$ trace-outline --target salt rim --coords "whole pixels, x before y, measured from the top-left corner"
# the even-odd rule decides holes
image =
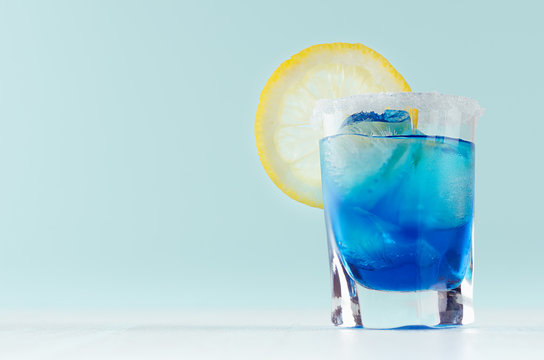
[[[398,92],[396,93],[381,93],[354,95],[349,97],[334,99],[322,99],[317,101],[314,107],[311,119],[312,127],[320,132],[324,130],[323,127],[327,122],[332,126],[332,119],[340,117],[344,118],[355,113],[363,111],[377,111],[382,112],[387,109],[402,109],[407,107],[416,108],[420,111],[455,111],[467,114],[475,121],[484,113],[484,108],[482,108],[476,100],[461,96],[441,94],[437,92]]]

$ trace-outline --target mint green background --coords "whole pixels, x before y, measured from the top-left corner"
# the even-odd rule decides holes
[[[542,261],[544,246],[542,211],[544,174],[542,170],[543,94],[542,6],[535,2],[420,1],[287,1],[266,2],[100,1],[0,1],[0,307],[172,307],[195,306],[234,307],[329,307],[329,281],[323,212],[300,204],[283,195],[267,177],[256,154],[253,123],[260,91],[275,68],[293,54],[312,44],[340,41],[361,42],[381,53],[402,73],[415,91],[436,91],[475,97],[487,110],[477,129],[476,300],[479,306],[543,306]]]

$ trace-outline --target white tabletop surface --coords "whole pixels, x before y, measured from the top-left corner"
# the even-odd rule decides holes
[[[439,359],[544,359],[544,310],[477,310],[477,321],[474,325],[463,328],[432,330],[375,330],[334,328],[329,322],[327,309],[319,310],[226,310],[140,311],[66,311],[0,312],[0,360],[37,359],[41,360],[52,359],[227,359]]]

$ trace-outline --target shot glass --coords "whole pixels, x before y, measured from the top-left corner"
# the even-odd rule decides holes
[[[474,141],[474,125],[483,112],[477,102],[468,98],[434,93],[385,93],[362,95],[333,100],[319,100],[315,107],[312,120],[321,130],[320,152],[323,200],[328,241],[332,288],[332,322],[337,326],[378,328],[458,326],[474,321],[473,298]]]

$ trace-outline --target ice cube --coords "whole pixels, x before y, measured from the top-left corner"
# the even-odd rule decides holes
[[[341,251],[361,268],[368,270],[377,270],[383,268],[392,268],[407,264],[416,263],[424,267],[439,266],[440,254],[435,248],[425,241],[415,241],[414,237],[402,228],[362,208],[355,206],[341,208],[341,213],[335,221],[338,228],[343,229],[337,238]]]
[[[418,153],[414,158],[413,168],[403,185],[402,190],[396,194],[396,202],[400,204],[399,215],[400,224],[423,226],[436,229],[457,227],[467,223],[472,218],[474,182],[474,161],[473,144],[464,141],[439,137],[421,141],[421,146]]]
[[[320,145],[321,153],[321,163],[323,190],[325,195],[340,199],[345,202],[354,203],[366,209],[370,209],[388,192],[395,188],[398,182],[402,181],[404,174],[409,163],[408,159],[411,155],[409,140],[404,138],[380,138],[358,135],[336,135],[322,140]]]
[[[356,206],[346,206],[341,209],[338,219],[334,219],[338,228],[342,230],[337,238],[339,248],[342,254],[346,257],[359,268],[367,270],[375,270],[388,267],[399,260],[398,254],[403,252],[398,248],[403,244],[397,244],[395,239],[397,238],[396,234],[399,233],[399,227],[383,220],[364,209]]]
[[[348,125],[359,122],[368,121],[373,122],[380,121],[378,122],[398,123],[403,122],[410,119],[408,112],[403,110],[386,110],[381,114],[372,111],[370,112],[362,112],[356,113],[347,118],[342,125],[343,126]]]
[[[345,119],[338,133],[349,134],[358,134],[370,136],[384,136],[407,135],[411,135],[411,121],[410,116],[407,111],[399,110],[386,110],[381,114],[373,112],[360,112],[352,115]]]

